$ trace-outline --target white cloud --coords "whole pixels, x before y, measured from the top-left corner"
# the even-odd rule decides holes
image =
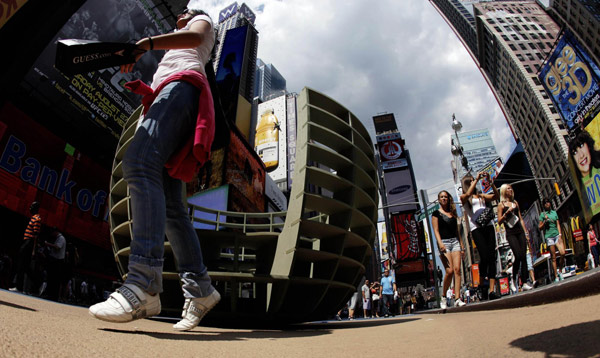
[[[258,55],[263,61],[273,64],[286,79],[289,91],[298,92],[306,85],[335,99],[355,114],[372,130],[372,116],[382,112],[394,113],[399,127],[410,151],[419,189],[431,188],[451,178],[450,127],[453,112],[463,124],[464,130],[489,128],[498,151],[506,159],[515,143],[503,115],[481,74],[460,41],[429,2],[422,0],[382,0],[370,2],[351,0],[342,2],[331,0],[247,0],[246,4],[257,13],[256,24],[259,35]],[[214,20],[218,20],[219,11],[234,1],[195,0],[197,6],[206,10]]]

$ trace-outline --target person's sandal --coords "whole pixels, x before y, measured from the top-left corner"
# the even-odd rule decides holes
[[[125,284],[112,293],[106,301],[94,305],[89,308],[89,313],[96,318],[105,321],[119,323],[124,323],[139,319],[153,316],[159,314],[161,310],[160,296],[157,294],[153,296],[146,293],[138,287],[132,284]]]

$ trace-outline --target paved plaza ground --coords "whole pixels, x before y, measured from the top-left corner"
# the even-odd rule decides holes
[[[89,316],[86,308],[65,305],[3,290],[0,290],[0,357],[351,357],[385,356],[391,357],[600,357],[600,295],[596,294],[558,302],[525,307],[504,309],[449,310],[445,313],[417,314],[377,319],[360,319],[352,321],[307,323],[282,329],[244,329],[199,327],[190,332],[177,332],[171,329],[172,323],[147,319],[124,324],[113,324],[100,321]]]

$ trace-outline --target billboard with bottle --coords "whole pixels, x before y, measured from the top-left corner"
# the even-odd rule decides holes
[[[254,146],[256,151],[263,161],[270,177],[276,182],[287,179],[287,151],[286,138],[287,140],[286,96],[284,95],[259,104],[257,113],[258,113]]]

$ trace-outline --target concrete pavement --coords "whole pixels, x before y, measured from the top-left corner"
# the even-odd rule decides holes
[[[177,332],[171,329],[172,323],[148,319],[122,324],[113,324],[97,320],[88,315],[86,308],[70,306],[0,290],[0,357],[291,357],[339,357],[384,355],[388,356],[433,357],[600,357],[600,293],[552,303],[508,309],[451,309],[457,314],[417,314],[384,319],[372,319],[337,322],[314,322],[278,329],[246,329],[199,327],[190,332]],[[496,305],[495,301],[487,304]]]

